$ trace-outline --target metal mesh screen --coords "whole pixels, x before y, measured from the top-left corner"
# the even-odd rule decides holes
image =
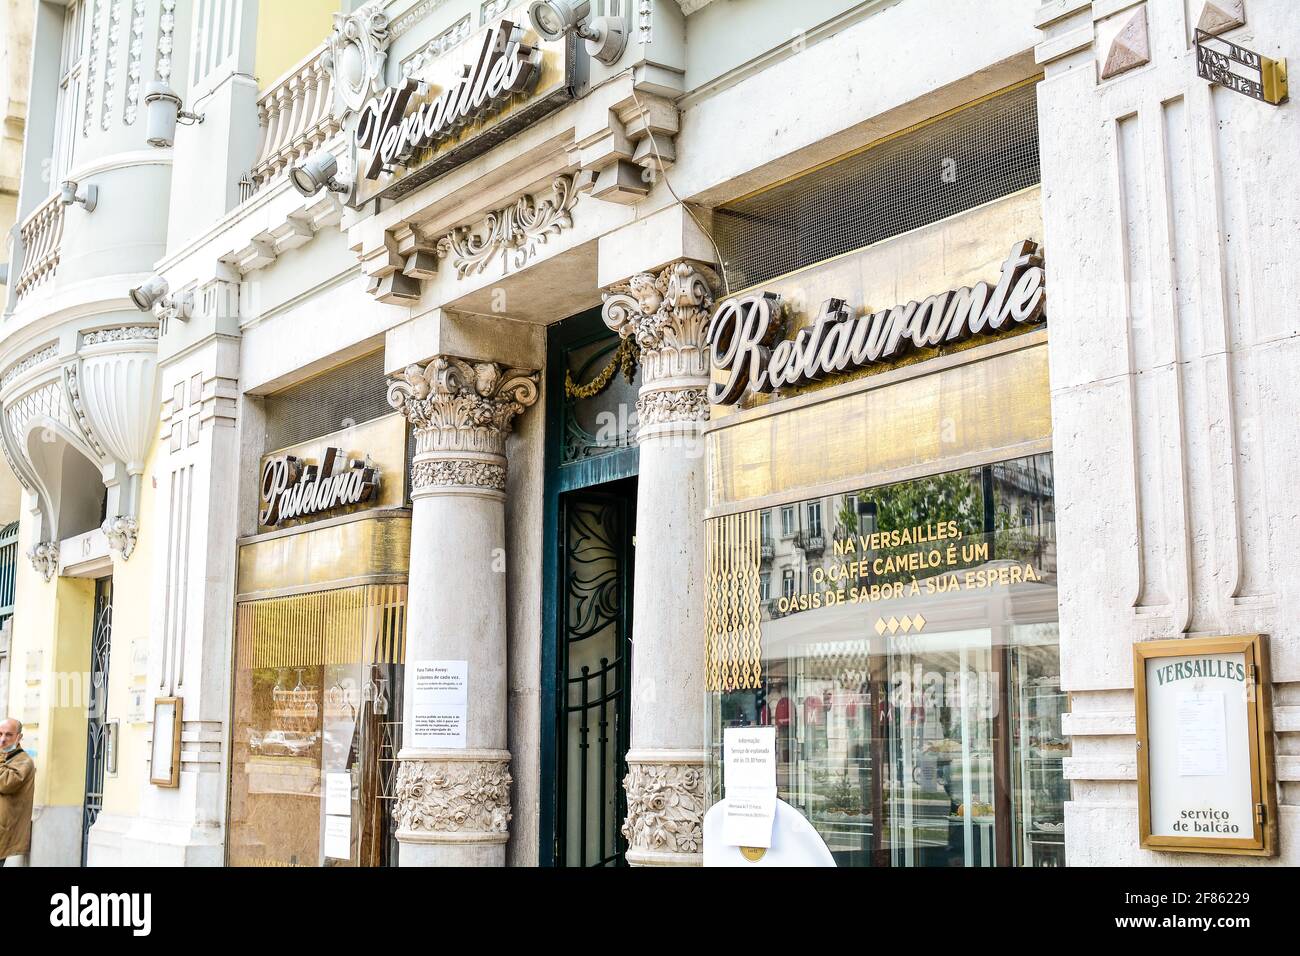
[[[753,196],[715,209],[715,237],[724,260],[728,283],[733,292],[926,225],[1039,183],[1040,175],[1035,84],[1031,83],[914,129],[830,165]]]
[[[387,380],[384,373],[382,349],[265,398],[266,451],[275,450],[378,418],[393,411],[386,401]]]

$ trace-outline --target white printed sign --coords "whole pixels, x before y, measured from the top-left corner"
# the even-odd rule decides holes
[[[351,816],[326,815],[324,824],[323,843],[324,856],[330,859],[351,860]]]
[[[723,839],[726,845],[769,848],[772,843],[772,832],[777,803],[775,727],[755,727],[751,728],[725,728],[724,733],[724,790],[726,806],[723,821]]]
[[[330,815],[351,815],[351,774],[345,770],[340,772],[327,772],[325,776],[325,814]]]
[[[412,734],[411,746],[418,748],[441,749],[465,749],[468,702],[468,665],[466,661],[418,661],[413,663],[414,675],[411,728]]]

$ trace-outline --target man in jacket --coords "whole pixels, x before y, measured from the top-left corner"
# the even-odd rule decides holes
[[[21,749],[22,725],[17,719],[10,718],[0,721],[0,867],[8,856],[28,854],[30,847],[31,821],[35,779],[35,766],[29,755]]]

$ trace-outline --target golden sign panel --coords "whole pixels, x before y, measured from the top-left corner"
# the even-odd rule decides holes
[[[241,669],[315,666],[323,664],[404,663],[407,586],[403,585],[366,585],[242,602],[237,607],[238,660]]]
[[[366,583],[403,583],[409,569],[410,517],[404,511],[333,523],[295,533],[269,537],[243,545],[239,550],[238,592],[240,600],[273,596],[297,590]]]
[[[785,412],[723,424],[705,437],[710,476],[710,509],[716,513],[734,509],[735,504],[796,489],[820,488],[824,494],[870,486],[936,469],[959,467],[963,459],[1012,458],[1041,451],[1051,435],[1047,348],[1040,335],[1035,344],[976,360],[821,401],[806,403]]]

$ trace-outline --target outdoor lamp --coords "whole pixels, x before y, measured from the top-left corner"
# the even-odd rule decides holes
[[[557,41],[572,31],[585,40],[588,53],[604,64],[611,65],[618,61],[626,44],[627,27],[622,17],[598,17],[588,24],[591,8],[590,0],[536,0],[529,6],[529,16],[532,26],[547,41]]]
[[[80,194],[78,190],[78,183],[71,180],[61,182],[60,193],[60,203],[65,206],[69,206],[75,203],[81,204],[88,213],[93,212],[97,204],[97,186],[90,184],[86,185]]]
[[[192,125],[203,122],[203,116],[182,110],[182,100],[165,81],[157,80],[146,85],[144,100],[146,105],[146,137],[149,145],[159,148],[171,147],[173,143],[177,124]]]
[[[166,279],[154,274],[144,281],[141,285],[131,289],[129,295],[134,305],[142,312],[151,312],[154,306],[165,298],[169,290],[169,285]]]
[[[290,180],[296,189],[303,195],[309,197],[326,188],[333,192],[347,194],[350,190],[349,186],[337,179],[338,163],[336,157],[326,150],[319,150],[307,157],[303,162],[292,167],[289,173]]]

